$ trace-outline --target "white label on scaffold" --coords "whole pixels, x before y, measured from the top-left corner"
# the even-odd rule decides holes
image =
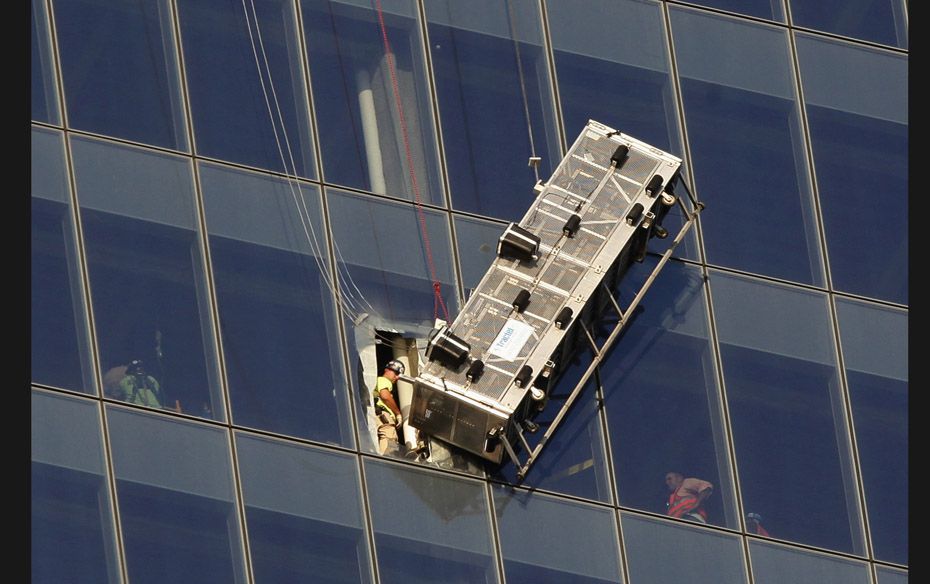
[[[513,361],[517,356],[535,329],[531,325],[509,318],[507,322],[489,348],[489,354],[499,357],[508,361]]]

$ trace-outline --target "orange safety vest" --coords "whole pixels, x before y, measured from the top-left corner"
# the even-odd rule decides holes
[[[699,514],[706,522],[707,514],[703,508],[698,506],[698,500],[696,496],[691,495],[683,496],[678,496],[677,489],[670,494],[668,502],[668,509],[667,514],[673,517],[680,518],[687,513],[691,512]]]

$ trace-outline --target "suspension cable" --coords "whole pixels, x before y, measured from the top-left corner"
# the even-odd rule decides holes
[[[287,183],[297,210],[303,231],[322,278],[340,305],[352,320],[357,322],[364,307],[362,303],[373,313],[378,314],[361,293],[345,267],[347,279],[358,293],[362,300],[356,299],[350,290],[345,295],[337,286],[332,275],[322,262],[323,252],[313,224],[312,217],[304,199],[297,173],[296,164],[286,129],[281,106],[278,100],[268,59],[262,39],[259,22],[254,0],[250,0],[252,12],[251,18],[245,0],[241,0],[246,19],[246,23],[253,55],[279,156],[287,178]],[[260,49],[268,78],[267,89],[258,53]],[[280,124],[286,150],[288,155],[286,160],[278,132],[277,124]],[[338,255],[342,259],[342,255],[335,241],[332,241]],[[252,32],[252,19],[255,26],[255,37]],[[273,98],[274,104],[275,113],[270,105]],[[269,99],[269,88],[271,93],[272,99]],[[258,49],[256,45],[256,37],[258,41]],[[291,162],[288,167],[287,158]],[[343,265],[337,261],[337,266]]]
[[[450,319],[449,315],[441,294],[441,284],[436,275],[426,223],[426,218],[424,213],[410,144],[409,135],[398,83],[392,49],[389,41],[382,8],[381,0],[375,0],[378,19],[386,58],[388,65],[398,117],[401,128],[407,165],[413,191],[431,279],[434,292],[434,318],[438,318],[440,307],[447,323]]]

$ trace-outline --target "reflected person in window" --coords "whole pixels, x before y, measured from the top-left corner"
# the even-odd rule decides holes
[[[161,408],[161,389],[157,380],[146,372],[142,361],[137,359],[130,362],[126,369],[126,374],[120,381],[116,394],[118,398],[130,403],[157,408]]]
[[[380,454],[390,453],[394,454],[399,450],[400,444],[398,436],[398,430],[402,424],[402,418],[401,411],[394,397],[393,392],[396,381],[405,370],[405,366],[399,360],[391,360],[385,365],[382,375],[377,378],[372,397],[378,424],[377,434],[379,442],[378,446]]]
[[[671,471],[665,475],[665,482],[670,492],[667,504],[667,515],[678,518],[686,519],[702,523],[707,523],[707,513],[702,504],[713,493],[713,483],[697,478],[685,478],[681,472]]]

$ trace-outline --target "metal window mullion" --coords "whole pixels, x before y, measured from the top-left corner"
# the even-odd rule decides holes
[[[834,288],[830,266],[828,249],[816,176],[812,142],[804,97],[799,58],[796,42],[796,34],[793,30],[788,33],[789,47],[793,69],[796,95],[808,165],[808,173],[823,261],[823,268],[826,279],[828,307],[834,344],[833,348],[837,361],[840,398],[845,414],[847,436],[846,445],[850,458],[852,477],[857,489],[858,515],[862,523],[859,527],[864,539],[866,557],[874,558],[860,462],[856,440],[847,380],[842,352],[838,319],[833,292]],[[840,452],[840,466],[843,467],[844,453]],[[835,431],[839,430],[834,419]],[[852,541],[854,549],[858,542]],[[831,391],[831,404],[834,399]]]
[[[662,3],[662,17],[666,40],[666,47],[669,59],[669,78],[672,85],[673,93],[678,111],[678,119],[683,151],[683,159],[686,173],[682,172],[681,180],[686,182],[690,181],[692,188],[688,189],[694,199],[699,200],[695,169],[688,136],[685,108],[678,69],[668,3]],[[702,227],[699,220],[695,226],[695,234],[698,260],[706,265],[706,254]]]
[[[546,0],[538,0],[539,4],[539,12],[544,40],[544,48],[548,65],[550,77],[550,95],[553,105],[556,118],[555,122],[559,139],[560,155],[564,158],[568,150],[559,90],[554,57],[554,50],[546,5]]]
[[[87,334],[89,338],[92,368],[97,391],[98,405],[103,436],[104,456],[107,470],[117,549],[118,570],[123,582],[128,582],[128,572],[119,505],[106,416],[106,408],[103,399],[103,387],[92,300],[89,279],[89,270],[77,195],[76,181],[68,125],[67,108],[65,104],[63,74],[61,70],[54,11],[51,0],[46,0],[46,5],[50,39],[57,77],[62,123],[65,130],[62,137],[65,154],[66,173],[70,194],[69,202],[76,243],[78,268],[82,278],[82,290],[87,318]]]

